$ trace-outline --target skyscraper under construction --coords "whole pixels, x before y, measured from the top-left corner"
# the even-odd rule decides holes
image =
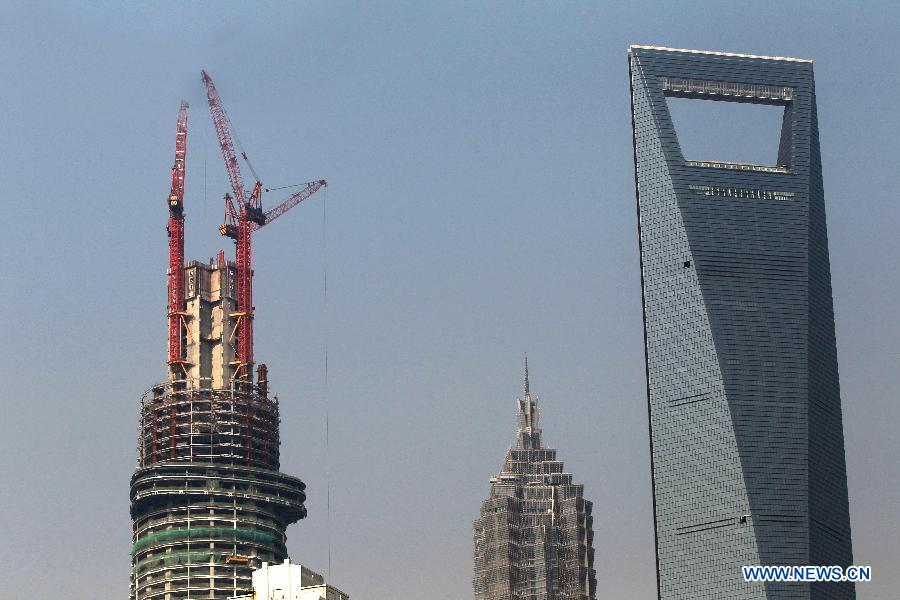
[[[257,180],[251,193],[246,193],[230,137],[230,126],[210,77],[203,72],[209,104],[234,196],[226,195],[226,220],[219,233],[235,240],[236,261],[226,260],[224,251],[208,263],[184,262],[184,182],[187,141],[187,105],[183,103],[178,117],[171,193],[169,197],[168,340],[168,381],[154,386],[141,397],[137,468],[131,479],[131,515],[133,520],[131,600],[225,599],[252,592],[251,572],[264,562],[281,563],[286,557],[286,526],[306,517],[304,482],[279,471],[279,408],[277,398],[270,397],[266,367],[253,361],[252,233],[306,199],[326,183],[322,181],[310,183],[265,214],[260,206],[261,183]]]
[[[518,423],[515,446],[508,451],[499,473],[491,479],[490,496],[481,504],[481,515],[474,523],[474,588],[476,600],[591,600],[595,598],[596,580],[593,559],[592,503],[583,497],[583,485],[574,483],[572,474],[563,472],[564,464],[555,457],[558,450],[544,447],[538,421],[538,398],[531,393],[526,357],[524,396],[517,400]]]

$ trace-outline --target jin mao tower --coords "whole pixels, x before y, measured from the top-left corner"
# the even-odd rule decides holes
[[[481,515],[474,523],[474,588],[476,600],[591,600],[595,599],[596,581],[593,559],[592,503],[583,497],[583,485],[574,483],[572,474],[564,472],[564,464],[557,459],[557,450],[544,446],[538,422],[538,398],[531,393],[526,357],[524,395],[517,400],[518,423],[515,446],[508,451],[499,473],[490,479],[490,496],[481,504]]]

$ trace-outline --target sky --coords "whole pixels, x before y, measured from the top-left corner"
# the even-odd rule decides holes
[[[900,586],[898,442],[898,255],[897,75],[900,10],[895,2],[335,2],[0,3],[0,185],[4,191],[0,273],[0,409],[0,598],[50,598],[65,589],[68,600],[127,597],[130,565],[129,479],[135,467],[139,397],[165,375],[166,206],[179,100],[190,102],[185,206],[188,257],[205,260],[226,246],[217,233],[227,180],[207,109],[199,70],[211,72],[240,139],[268,188],[325,178],[330,186],[255,236],[256,359],[268,363],[271,385],[281,401],[282,470],[307,482],[309,517],[287,529],[291,558],[321,572],[330,572],[332,582],[358,600],[472,598],[472,522],[515,432],[515,397],[521,393],[523,353],[529,354],[532,390],[541,397],[543,433],[594,503],[595,560],[600,598],[648,599],[656,593],[637,240],[626,53],[629,43],[809,58],[815,62],[855,562],[873,566],[874,582],[857,586],[860,600],[884,599]],[[674,116],[700,158],[719,158],[739,136],[748,155],[771,163],[778,149],[765,110],[736,118],[687,110]],[[273,207],[288,190],[266,194],[263,204]]]

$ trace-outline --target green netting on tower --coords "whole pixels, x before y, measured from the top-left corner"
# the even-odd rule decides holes
[[[232,553],[227,551],[223,552],[221,551],[215,552],[206,550],[202,551],[179,552],[153,556],[149,558],[139,561],[135,565],[135,573],[141,574],[149,570],[157,568],[187,565],[200,565],[214,563],[223,563]]]
[[[137,540],[133,545],[132,556],[141,550],[154,545],[163,543],[192,540],[233,541],[252,542],[262,544],[271,544],[275,542],[276,536],[270,533],[254,530],[235,528],[226,528],[200,527],[200,528],[164,530],[151,533]]]

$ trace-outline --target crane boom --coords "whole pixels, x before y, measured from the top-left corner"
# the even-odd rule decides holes
[[[169,328],[168,341],[169,350],[168,361],[173,379],[182,379],[186,363],[184,341],[186,311],[184,281],[184,215],[183,208],[186,154],[188,104],[182,101],[179,109],[176,128],[175,159],[171,174],[171,190],[168,198],[169,218],[167,229],[169,240],[168,290],[169,299],[167,315]]]
[[[303,188],[289,197],[280,204],[264,213],[264,220],[263,224],[258,224],[254,223],[254,229],[258,229],[274,220],[307,199],[320,189],[327,186],[325,179],[304,184]]]
[[[206,89],[210,111],[225,164],[226,169],[235,199],[241,205],[247,202],[247,194],[232,140],[230,123],[212,79],[207,72],[203,69],[202,76]]]

